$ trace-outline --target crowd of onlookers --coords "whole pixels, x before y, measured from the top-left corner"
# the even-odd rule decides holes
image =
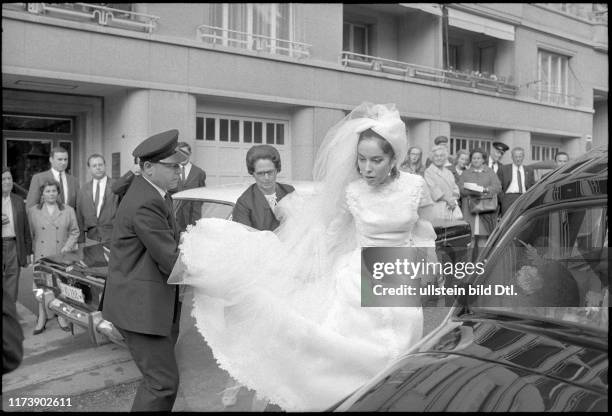
[[[519,146],[511,149],[511,163],[502,164],[501,160],[504,154],[510,149],[506,144],[493,141],[490,154],[481,148],[474,148],[469,151],[464,149],[458,150],[452,158],[450,154],[447,136],[439,136],[434,139],[434,145],[431,149],[429,158],[423,163],[423,150],[416,146],[410,147],[400,168],[406,172],[423,176],[428,186],[434,204],[432,216],[438,221],[463,219],[471,224],[473,256],[477,253],[478,247],[482,247],[504,213],[508,211],[517,198],[535,184],[534,167],[524,165],[525,150]],[[559,151],[555,156],[554,164],[550,163],[547,167],[552,168],[569,163],[569,154]]]
[[[32,177],[26,201],[13,192],[13,178],[9,167],[4,167],[2,171],[2,229],[3,251],[3,290],[15,303],[17,299],[20,269],[41,258],[73,250],[80,244],[84,246],[110,240],[116,212],[120,201],[135,176],[141,174],[137,159],[133,169],[116,181],[107,176],[105,158],[100,154],[91,154],[87,160],[87,167],[92,179],[79,187],[79,180],[67,172],[69,155],[67,150],[61,147],[53,147],[49,159],[51,166],[49,170],[37,173]],[[180,168],[181,179],[175,192],[192,187],[205,186],[205,172],[187,160]],[[183,218],[190,218],[193,206],[176,201],[173,210],[180,228],[183,232],[187,225]],[[33,334],[41,333],[45,328],[43,305],[39,304],[39,318]],[[59,317],[58,321],[63,330],[71,330],[71,324]],[[189,143],[181,142],[178,146],[187,154],[191,154]]]

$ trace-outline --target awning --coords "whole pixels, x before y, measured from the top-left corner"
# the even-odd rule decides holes
[[[439,5],[440,4],[426,3],[400,3],[400,6],[411,8],[418,9],[425,12],[433,14],[437,16],[442,16],[442,11]]]
[[[490,36],[505,40],[514,41],[515,37],[514,30],[514,26],[509,24],[503,23],[490,19],[478,16],[450,8],[448,8],[449,25],[461,28],[467,30],[479,33],[483,33]]]

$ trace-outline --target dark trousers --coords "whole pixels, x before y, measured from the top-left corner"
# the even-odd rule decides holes
[[[522,194],[516,193],[505,193],[502,195],[501,202],[501,214],[504,215],[510,207],[521,195]]]
[[[143,377],[135,396],[131,411],[171,411],[177,395],[179,383],[179,374],[174,349],[178,337],[179,327],[179,319],[173,324],[172,333],[168,336],[162,336],[139,333],[117,328],[124,338],[132,356]]]
[[[17,244],[16,240],[7,240],[3,239],[3,255],[2,259],[3,289],[4,292],[8,293],[15,303],[17,300],[20,269],[17,252]]]

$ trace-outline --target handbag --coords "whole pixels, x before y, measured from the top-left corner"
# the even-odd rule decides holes
[[[468,205],[470,213],[475,214],[480,214],[493,212],[497,211],[498,204],[497,195],[490,196],[484,196],[473,198],[468,198]]]
[[[461,209],[457,204],[453,210],[448,209],[447,212],[447,217],[446,219],[450,221],[457,220],[461,220],[463,219],[463,215]]]

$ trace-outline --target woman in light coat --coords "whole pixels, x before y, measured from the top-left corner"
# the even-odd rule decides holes
[[[458,217],[453,213],[458,204],[457,201],[459,197],[459,190],[454,177],[450,170],[444,166],[447,161],[448,153],[446,146],[437,145],[432,148],[432,156],[433,162],[425,171],[424,178],[428,186],[432,200],[434,201],[433,212],[433,217],[440,220],[446,220]]]
[[[41,185],[41,199],[40,203],[31,207],[28,213],[33,246],[34,260],[36,261],[44,257],[54,255],[73,250],[76,245],[79,235],[79,229],[75,212],[73,208],[62,203],[58,198],[60,186],[55,180],[48,180]],[[39,318],[34,333],[36,335],[44,330],[46,322],[43,304],[39,303]]]

